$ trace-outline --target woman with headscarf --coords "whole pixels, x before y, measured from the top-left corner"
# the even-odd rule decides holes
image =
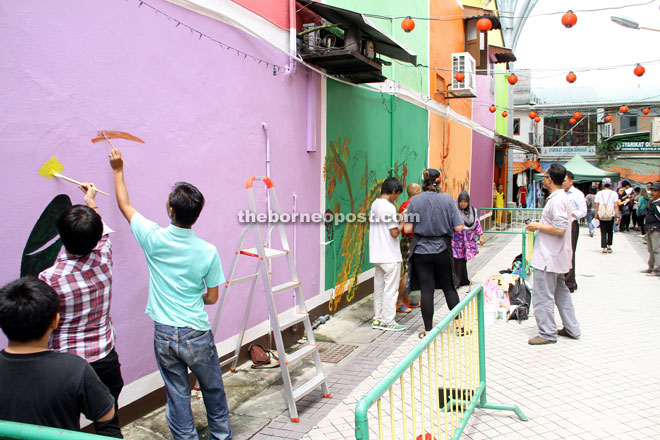
[[[466,267],[467,261],[472,259],[479,253],[477,243],[483,246],[483,232],[476,209],[470,203],[470,197],[467,191],[462,191],[457,200],[458,211],[462,218],[464,227],[462,231],[455,231],[453,234],[452,244],[453,254],[454,283],[456,288],[470,284]]]
[[[408,207],[404,232],[415,234],[410,249],[410,256],[411,290],[421,290],[421,308],[424,325],[424,331],[418,335],[421,339],[433,328],[434,300],[434,289],[442,289],[449,309],[453,309],[459,302],[459,297],[452,280],[451,247],[452,233],[463,229],[463,223],[456,204],[449,195],[438,192],[440,181],[440,172],[436,169],[426,169],[423,175],[424,179],[422,187],[423,193],[412,198]],[[464,329],[459,329],[459,335],[465,334]]]

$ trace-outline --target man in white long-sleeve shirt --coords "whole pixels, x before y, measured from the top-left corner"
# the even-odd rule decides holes
[[[587,208],[584,193],[573,186],[574,180],[574,174],[567,169],[563,187],[567,194],[571,204],[572,214],[571,222],[572,240],[572,266],[570,270],[566,275],[565,280],[567,286],[572,294],[578,288],[575,277],[575,255],[579,234],[579,220],[587,215]]]

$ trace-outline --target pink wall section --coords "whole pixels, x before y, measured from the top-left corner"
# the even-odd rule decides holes
[[[253,12],[261,16],[282,29],[290,29],[289,16],[289,7],[291,0],[270,0],[266,1],[260,0],[231,0],[236,3]]]
[[[45,206],[59,193],[69,194],[75,204],[83,202],[80,191],[69,183],[47,179],[36,174],[43,163],[54,155],[64,164],[64,174],[82,181],[93,181],[101,189],[114,194],[107,144],[90,142],[98,130],[122,130],[144,139],[144,144],[117,139],[114,144],[122,150],[130,167],[125,171],[132,203],[140,212],[163,226],[168,224],[164,203],[172,183],[182,180],[196,184],[208,200],[195,229],[197,235],[217,245],[227,272],[241,229],[236,214],[248,206],[243,183],[248,176],[265,174],[265,137],[261,122],[267,122],[272,148],[272,174],[283,210],[290,211],[295,192],[299,212],[319,212],[321,156],[305,151],[307,76],[303,68],[292,76],[274,75],[270,68],[232,52],[190,31],[134,0],[106,2],[64,1],[3,2],[0,6],[0,31],[3,35],[0,80],[5,87],[0,105],[0,141],[5,163],[0,179],[4,217],[0,241],[4,247],[0,257],[0,285],[19,276],[21,256],[29,233]],[[112,196],[96,196],[104,221],[117,231],[112,235],[114,262],[112,317],[118,332],[117,350],[122,362],[125,381],[129,383],[156,370],[153,352],[151,320],[144,314],[148,289],[146,262]],[[148,0],[154,6],[210,36],[270,62],[285,66],[288,59],[263,43],[232,28],[160,0]],[[319,225],[300,225],[297,232],[298,270],[307,298],[319,294]],[[236,289],[226,304],[216,343],[238,333],[245,302],[245,291]],[[267,318],[264,295],[257,295],[250,323],[251,327]],[[276,299],[281,310],[293,306],[292,296],[284,293]],[[208,306],[211,320],[218,306]],[[263,201],[263,185],[256,192]],[[2,334],[0,348],[7,346]]]
[[[494,155],[493,140],[479,133],[473,131],[472,142],[471,181],[470,192],[472,205],[478,209],[481,208],[492,207],[492,193],[493,171]]]
[[[471,183],[471,202],[476,208],[492,207],[492,201],[493,164],[494,158],[494,140],[477,132],[473,131],[472,142]],[[491,130],[495,130],[495,117],[488,109],[489,105],[495,102],[494,97],[490,97],[490,78],[486,75],[477,75],[477,97],[473,102],[473,120],[477,123]]]

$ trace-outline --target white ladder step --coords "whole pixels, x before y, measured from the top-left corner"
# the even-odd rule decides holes
[[[291,281],[279,285],[273,286],[271,290],[274,295],[293,288],[297,287],[302,283],[299,281]]]
[[[293,395],[294,401],[296,401],[309,393],[315,389],[323,384],[326,380],[325,376],[320,375],[314,377],[299,387],[293,390]]]
[[[237,357],[237,355],[235,355],[231,357],[221,362],[220,361],[220,366],[222,367],[230,363],[236,359]]]
[[[310,354],[318,350],[318,344],[306,344],[305,346],[290,354],[286,354],[286,360],[285,365],[290,366],[299,361]]]
[[[291,316],[288,316],[280,320],[280,329],[281,331],[301,322],[308,316],[307,313],[296,313]]]
[[[239,284],[244,282],[247,281],[256,279],[259,275],[259,273],[239,278],[235,278],[231,280],[227,280],[225,284],[227,286]]]
[[[289,251],[280,250],[269,248],[264,248],[265,254],[265,258],[269,259],[287,255]],[[247,248],[249,249],[244,249],[240,251],[241,254],[253,257],[259,257],[258,250],[255,248]]]

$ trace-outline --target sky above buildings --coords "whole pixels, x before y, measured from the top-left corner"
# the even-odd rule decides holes
[[[514,65],[514,69],[531,69],[532,87],[577,86],[595,86],[627,88],[643,88],[660,85],[660,32],[625,28],[611,21],[611,16],[625,17],[636,21],[642,26],[660,29],[660,1],[638,0],[539,0],[529,17],[520,37],[515,53],[518,60]],[[578,17],[577,25],[569,29],[561,25],[561,16],[570,8]],[[633,75],[634,63],[642,63],[646,70],[643,77]],[[571,85],[564,79],[571,69],[577,76],[577,81]],[[609,7],[621,8],[593,12],[583,11]],[[559,12],[555,15],[542,15],[554,12]],[[627,65],[618,69],[613,66]],[[644,4],[640,6],[620,7]]]

